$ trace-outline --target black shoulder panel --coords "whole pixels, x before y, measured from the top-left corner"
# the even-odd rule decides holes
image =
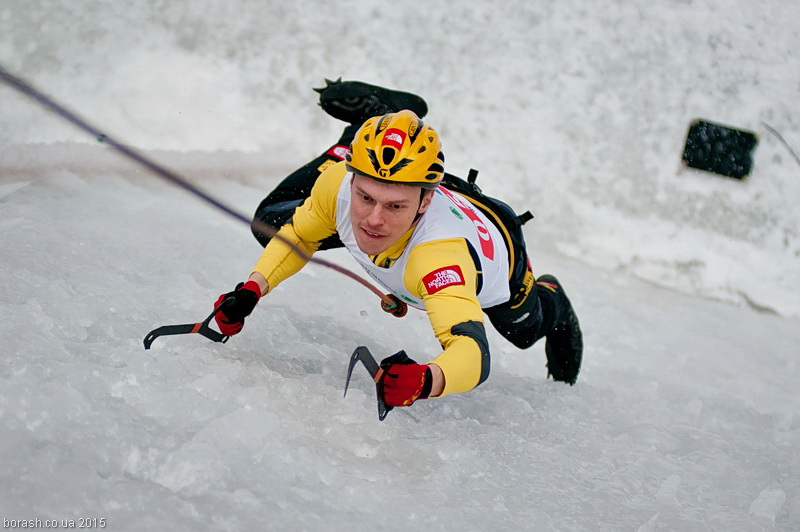
[[[490,370],[490,357],[489,346],[485,328],[483,322],[470,321],[466,321],[453,326],[450,331],[452,335],[466,336],[476,341],[480,349],[481,355],[481,371],[479,380],[476,387],[482,383],[488,378]]]

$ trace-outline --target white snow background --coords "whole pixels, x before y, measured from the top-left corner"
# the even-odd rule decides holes
[[[340,76],[417,92],[431,105],[427,121],[441,132],[449,171],[463,176],[474,166],[483,190],[537,216],[525,229],[536,273],[554,273],[563,281],[582,321],[586,347],[583,372],[574,388],[545,379],[543,343],[521,352],[492,332],[492,375],[471,393],[422,402],[377,421],[373,385],[359,366],[346,399],[342,398],[347,359],[356,345],[367,345],[379,358],[403,349],[419,361],[429,361],[439,350],[423,312],[398,320],[382,313],[373,294],[337,273],[312,264],[261,302],[241,333],[222,346],[197,335],[161,338],[146,352],[141,339],[158,325],[200,321],[218,296],[246,277],[260,250],[248,228],[131,163],[4,85],[0,91],[0,516],[7,525],[24,520],[103,518],[109,530],[800,530],[800,399],[797,392],[800,325],[800,166],[765,123],[800,151],[800,2],[781,0],[415,2],[110,0],[4,0],[0,5],[0,62],[117,137],[178,172],[248,216],[282,177],[331,145],[344,125],[321,112],[311,87]],[[759,133],[753,173],[742,182],[681,168],[680,157],[689,121],[701,117]],[[324,255],[355,269],[344,252]]]

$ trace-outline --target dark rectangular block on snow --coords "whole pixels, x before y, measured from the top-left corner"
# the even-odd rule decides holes
[[[758,141],[756,133],[697,119],[690,124],[683,154],[683,160],[687,166],[737,179],[742,179],[750,173],[752,165],[752,152]]]

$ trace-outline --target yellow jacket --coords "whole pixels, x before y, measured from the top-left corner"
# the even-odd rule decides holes
[[[444,350],[432,362],[441,368],[445,378],[445,387],[441,396],[469,391],[486,379],[489,367],[489,352],[483,324],[483,312],[477,295],[479,274],[465,238],[453,238],[421,243],[410,249],[403,277],[405,288],[410,295],[422,301],[434,332]],[[310,255],[317,250],[321,241],[336,232],[337,208],[337,196],[347,173],[343,163],[337,163],[324,171],[317,180],[308,199],[296,210],[291,223],[280,228],[280,234]],[[299,271],[307,262],[279,239],[272,239],[252,270],[266,277],[271,292],[281,282]],[[463,274],[463,284],[455,284],[429,292],[423,279],[427,276],[430,284],[430,273],[457,264]],[[413,226],[395,245],[372,260],[373,264],[390,264],[405,252],[414,231]]]

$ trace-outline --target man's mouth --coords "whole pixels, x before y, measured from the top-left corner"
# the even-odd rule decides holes
[[[384,235],[370,231],[362,227],[361,229],[368,237],[373,238],[382,238]]]

